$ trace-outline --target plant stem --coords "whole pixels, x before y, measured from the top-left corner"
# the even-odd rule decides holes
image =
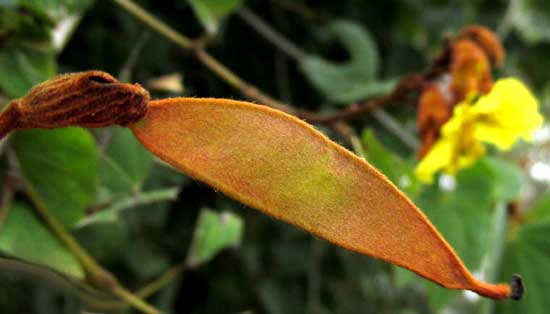
[[[132,294],[142,300],[149,297],[173,281],[177,276],[185,271],[185,263],[183,262],[168,270],[159,277],[137,291]],[[107,310],[108,309],[122,309],[127,307],[130,305],[126,302],[114,301],[98,301],[89,299],[85,301],[95,308]]]
[[[126,302],[144,313],[151,314],[160,314],[161,312],[124,288],[112,274],[97,263],[80,245],[76,240],[64,227],[42,202],[29,184],[27,182],[25,190],[27,195],[37,211],[54,233],[65,245],[73,255],[77,258],[84,268],[91,283],[101,288],[106,288],[115,295]]]
[[[373,112],[376,109],[387,106],[393,103],[404,101],[411,92],[419,89],[424,84],[425,76],[430,74],[431,70],[424,74],[413,74],[405,75],[397,84],[391,93],[381,97],[353,104],[343,110],[330,114],[320,114],[313,112],[300,112],[298,116],[313,124],[319,124],[330,125],[335,122],[351,120]]]
[[[166,201],[172,201],[176,199],[179,191],[179,187],[173,187],[169,188],[140,192],[133,197],[129,197],[120,201],[107,205],[107,207],[102,210],[83,219],[78,223],[77,227],[82,227],[94,222],[97,221],[98,217],[104,213],[114,213],[112,217],[117,217],[115,215],[125,210],[139,206],[144,205]],[[100,220],[104,219],[99,218]]]
[[[323,124],[333,128],[333,122],[349,120],[371,112],[375,109],[403,99],[410,92],[417,89],[427,76],[432,75],[433,69],[422,75],[414,74],[405,76],[396,87],[393,92],[383,97],[378,98],[349,107],[334,114],[322,115],[312,112],[299,110],[267,95],[253,85],[245,81],[232,71],[208,53],[204,48],[203,40],[192,40],[176,31],[130,0],[112,0],[117,4],[142,22],[184,49],[192,51],[197,59],[231,86],[239,91],[249,99],[256,100],[260,103],[300,117],[314,124]],[[280,36],[271,43],[282,49],[280,38],[283,38],[285,42],[291,42]],[[269,37],[263,28],[257,28],[258,33],[262,29],[264,37],[270,40],[274,40],[273,33]],[[293,50],[292,54],[297,56],[302,54],[301,50]],[[245,14],[241,10],[240,14],[251,18]],[[259,26],[256,22],[253,26]],[[291,52],[287,49],[287,53]]]
[[[141,21],[149,26],[181,47],[185,49],[192,49],[194,45],[192,41],[188,38],[182,35],[160,20],[156,18],[150,14],[138,5],[129,0],[112,0],[116,3]]]
[[[230,85],[241,92],[242,94],[251,99],[257,100],[262,104],[289,113],[294,114],[298,111],[296,109],[273,98],[259,90],[257,87],[246,82],[212,56],[202,48],[195,49],[195,54],[198,59],[212,71],[225,80]]]
[[[139,20],[184,49],[193,51],[197,59],[231,86],[239,91],[245,96],[262,104],[297,116],[314,124],[323,124],[341,133],[343,126],[337,122],[350,120],[371,112],[379,108],[403,99],[413,90],[417,89],[423,79],[423,75],[409,75],[404,77],[390,94],[347,108],[334,114],[324,115],[297,109],[271,97],[263,92],[253,85],[245,81],[207,52],[204,48],[204,43],[200,40],[192,40],[179,33],[130,0],[112,0]],[[299,62],[306,54],[295,45],[246,8],[241,8],[237,14],[265,38],[282,51]],[[411,136],[405,136],[403,141],[413,148],[418,146],[416,139],[410,140]],[[350,142],[360,155],[362,150],[357,150],[359,141],[348,136],[346,140]]]
[[[74,295],[81,299],[85,303],[90,305],[106,303],[105,298],[111,297],[100,292],[85,284],[66,277],[62,274],[40,265],[29,263],[19,260],[4,258],[0,258],[0,270],[13,274],[19,274],[24,277],[26,276],[35,283],[39,280],[50,285]],[[121,303],[122,302],[112,301],[113,302]]]
[[[417,137],[413,135],[408,131],[404,129],[402,125],[384,110],[380,108],[381,109],[374,110],[371,114],[374,118],[384,126],[389,132],[393,134],[398,138],[412,150],[417,150],[420,148],[421,144]]]
[[[391,116],[379,108],[395,100],[395,97],[403,97],[402,93],[409,92],[401,88],[405,82],[401,82],[397,89],[400,93],[393,93],[388,97],[384,97],[367,102],[366,105],[359,105],[350,107],[350,110],[345,110],[335,115],[326,117],[318,116],[312,113],[302,113],[302,117],[310,121],[322,123],[332,128],[343,136],[352,146],[356,154],[365,159],[365,154],[360,140],[351,127],[341,121],[365,113],[370,113],[391,132],[393,133],[408,146],[413,149],[418,149],[420,144],[416,138],[410,134],[402,130],[402,127]],[[246,6],[242,6],[236,13],[240,17],[269,42],[281,51],[299,63],[307,54],[251,11]]]
[[[76,240],[52,214],[39,198],[33,189],[27,184],[26,191],[27,195],[33,204],[36,210],[56,235],[67,247],[75,256],[86,270],[87,274],[94,283],[100,281],[109,282],[113,280],[112,276],[108,275],[102,268],[80,245]]]
[[[147,298],[171,282],[179,275],[185,271],[186,266],[184,262],[178,264],[167,271],[155,280],[138,290],[135,294],[143,299]]]
[[[365,153],[364,148],[359,137],[355,133],[352,127],[347,124],[343,122],[334,122],[331,126],[334,130],[340,134],[351,146],[356,155],[357,155],[365,160]]]
[[[129,304],[145,313],[150,314],[159,314],[162,312],[148,303],[122,286],[118,284],[113,286],[111,290],[113,294],[117,296],[121,299],[125,301]]]
[[[246,6],[242,6],[236,13],[240,17],[255,30],[269,42],[273,44],[278,49],[297,62],[301,62],[307,54],[297,46],[273,28],[257,15],[250,10]]]
[[[242,79],[212,56],[204,49],[200,41],[194,41],[179,33],[164,23],[130,0],[112,0],[117,4],[128,12],[135,16],[139,20],[184,49],[193,51],[197,59],[231,86],[240,91],[242,94],[251,99],[256,100],[265,105],[290,113],[296,113],[295,109],[265,94],[255,87]]]
[[[137,41],[133,46],[125,62],[122,67],[118,73],[117,78],[122,82],[127,82],[131,81],[131,72],[134,66],[138,60],[139,55],[141,52],[143,47],[148,40],[150,36],[149,31],[144,31],[143,33]]]

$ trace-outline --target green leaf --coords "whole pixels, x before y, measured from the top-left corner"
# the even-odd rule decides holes
[[[550,221],[550,194],[547,194],[542,197],[539,198],[536,204],[533,209],[527,214],[529,219],[538,220]]]
[[[49,14],[62,12],[67,9],[70,13],[81,13],[87,9],[95,1],[91,0],[17,0],[18,4],[25,7],[39,12],[43,14]]]
[[[188,254],[187,265],[190,267],[197,267],[209,261],[220,251],[227,247],[240,245],[243,229],[243,223],[241,219],[234,214],[228,212],[224,212],[220,214],[208,209],[203,209],[199,217],[195,230],[190,250]]]
[[[104,153],[102,154],[99,165],[99,176],[102,187],[106,188],[110,198],[117,198],[141,191],[141,187],[151,168],[152,162],[152,156],[137,140],[129,129],[117,127],[110,128],[110,142]]]
[[[188,0],[195,13],[207,31],[212,34],[217,32],[220,23],[222,19],[229,15],[236,9],[240,6],[242,0]]]
[[[62,2],[65,2],[61,0],[17,0],[18,4],[27,8],[45,13],[46,12],[50,10],[54,10],[61,6]]]
[[[54,51],[52,49],[41,47],[17,47],[0,50],[0,87],[9,97],[16,98],[25,95],[30,88],[37,84],[46,80],[55,75],[56,71]]]
[[[32,130],[16,132],[13,137],[14,148],[21,167],[22,175],[39,198],[66,227],[71,227],[84,216],[85,208],[93,203],[96,197],[97,177],[97,162],[98,154],[96,145],[93,138],[88,131],[78,128],[64,128],[52,130]]]
[[[20,8],[12,7],[0,10],[0,34],[9,34],[3,38],[2,47],[2,51],[23,50],[26,54],[27,52],[34,53],[39,51],[37,50],[42,50],[46,52],[51,52],[50,46],[51,32],[54,25],[50,19],[44,14],[33,12],[28,12],[22,13]]]
[[[64,3],[69,12],[75,14],[81,14],[91,7],[95,0],[64,0]]]
[[[414,195],[419,191],[420,185],[414,172],[413,167],[400,158],[394,153],[390,151],[385,147],[376,139],[372,130],[367,129],[363,132],[362,139],[366,148],[366,159],[379,170],[393,183],[410,196]]]
[[[350,56],[350,60],[343,63],[334,63],[313,54],[305,58],[300,65],[303,72],[314,87],[326,96],[329,100],[340,103],[347,103],[366,98],[379,94],[386,93],[394,87],[395,81],[380,81],[376,79],[379,63],[379,58],[376,45],[369,32],[360,25],[350,21],[339,20],[330,23],[326,30],[338,39],[344,45]]]
[[[43,265],[51,268],[57,271],[75,278],[84,279],[84,272],[80,264],[76,259],[65,247],[34,214],[31,209],[24,205],[19,203],[14,203],[5,223],[0,229],[0,251],[4,253],[21,259],[30,262]]]
[[[510,20],[512,24],[519,32],[525,40],[531,43],[536,43],[541,41],[550,42],[550,32],[548,31],[550,28],[550,2],[543,0],[512,0],[510,9]]]
[[[129,241],[123,249],[126,262],[134,274],[139,278],[143,280],[146,280],[158,275],[170,267],[171,263],[167,253],[158,245],[157,239],[150,239],[143,237],[145,238],[134,239],[133,241]]]
[[[548,312],[548,308],[550,308],[550,300],[547,296],[547,293],[550,289],[550,277],[545,274],[550,267],[550,215],[550,195],[546,195],[545,197],[541,198],[530,213],[530,219],[525,223],[518,226],[512,225],[502,264],[500,274],[500,281],[509,281],[512,274],[517,273],[521,275],[526,289],[525,298],[518,302],[498,302],[496,305],[496,313],[500,314],[517,313],[543,314]]]
[[[12,8],[16,6],[17,4],[17,0],[0,0],[0,7],[5,8]]]
[[[525,182],[525,177],[521,169],[515,164],[494,158],[488,157],[484,158],[488,166],[492,167],[496,178],[495,197],[500,200],[510,201],[519,198]]]

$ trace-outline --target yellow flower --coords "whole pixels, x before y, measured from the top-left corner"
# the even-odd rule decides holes
[[[454,174],[458,170],[469,166],[486,152],[482,142],[493,144],[500,149],[505,150],[509,149],[520,138],[530,142],[533,131],[542,125],[543,119],[538,110],[539,105],[536,99],[523,83],[513,78],[508,78],[497,81],[489,93],[478,98],[471,96],[454,108],[453,116],[443,126],[440,131],[440,137],[416,168],[416,173],[420,180],[426,183],[432,183],[435,172],[442,170],[449,174]]]
[[[496,82],[490,93],[485,96],[481,97],[471,109],[473,115],[478,116],[479,123],[476,127],[475,136],[478,140],[493,144],[503,150],[510,149],[517,139],[521,138],[527,141],[532,141],[533,130],[542,126],[543,120],[542,116],[538,111],[539,103],[532,94],[520,81],[512,78],[508,78]]]
[[[440,137],[435,143],[427,154],[418,165],[415,171],[420,180],[426,183],[432,183],[434,174],[440,170],[453,175],[459,169],[467,167],[474,163],[479,157],[485,153],[485,148],[475,137],[475,124],[466,117],[470,115],[467,111],[468,103],[461,103],[456,107],[452,118],[442,127]]]

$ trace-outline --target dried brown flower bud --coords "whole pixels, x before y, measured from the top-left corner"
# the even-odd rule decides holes
[[[146,114],[147,104],[150,98],[149,93],[138,84],[125,84],[121,83],[107,73],[99,71],[88,71],[57,76],[32,88],[27,95],[10,103],[0,116],[0,138],[12,130],[34,128],[55,128],[71,126],[79,126],[89,128],[105,127],[116,124],[124,126],[139,120]]]
[[[501,65],[504,61],[505,53],[500,40],[494,32],[485,27],[477,25],[471,25],[471,26],[464,28],[460,34],[458,39],[468,39],[474,42],[483,49],[488,58],[490,59],[493,66],[497,67]]]

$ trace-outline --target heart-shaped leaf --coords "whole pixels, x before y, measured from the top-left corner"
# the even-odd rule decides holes
[[[66,248],[34,214],[31,209],[24,205],[18,203],[14,203],[7,219],[0,229],[0,251],[11,256],[30,262],[46,266],[74,278],[84,279],[84,272],[79,262]]]
[[[208,209],[203,209],[199,217],[195,230],[191,247],[188,254],[187,263],[188,267],[196,267],[207,262],[211,259],[221,250],[227,247],[239,245],[243,230],[243,224],[239,217],[231,213],[226,212],[220,214]]]
[[[378,70],[379,57],[376,45],[368,31],[359,25],[349,21],[339,20],[331,23],[327,26],[327,31],[336,37],[342,43],[349,53],[351,60],[341,63],[336,63],[315,55],[311,55],[303,59],[300,65],[302,70],[313,86],[326,96],[330,100],[339,103],[348,103],[375,95],[387,92],[395,86],[395,81],[378,81],[376,77]]]
[[[25,179],[40,199],[65,226],[71,227],[84,216],[85,208],[94,202],[97,190],[97,149],[95,141],[88,131],[78,128],[64,128],[52,130],[36,130],[21,131],[14,134],[13,143],[21,168],[22,173]]]
[[[200,21],[209,33],[216,33],[219,27],[221,20],[225,17],[230,14],[241,4],[242,0],[187,0],[195,12]]]

